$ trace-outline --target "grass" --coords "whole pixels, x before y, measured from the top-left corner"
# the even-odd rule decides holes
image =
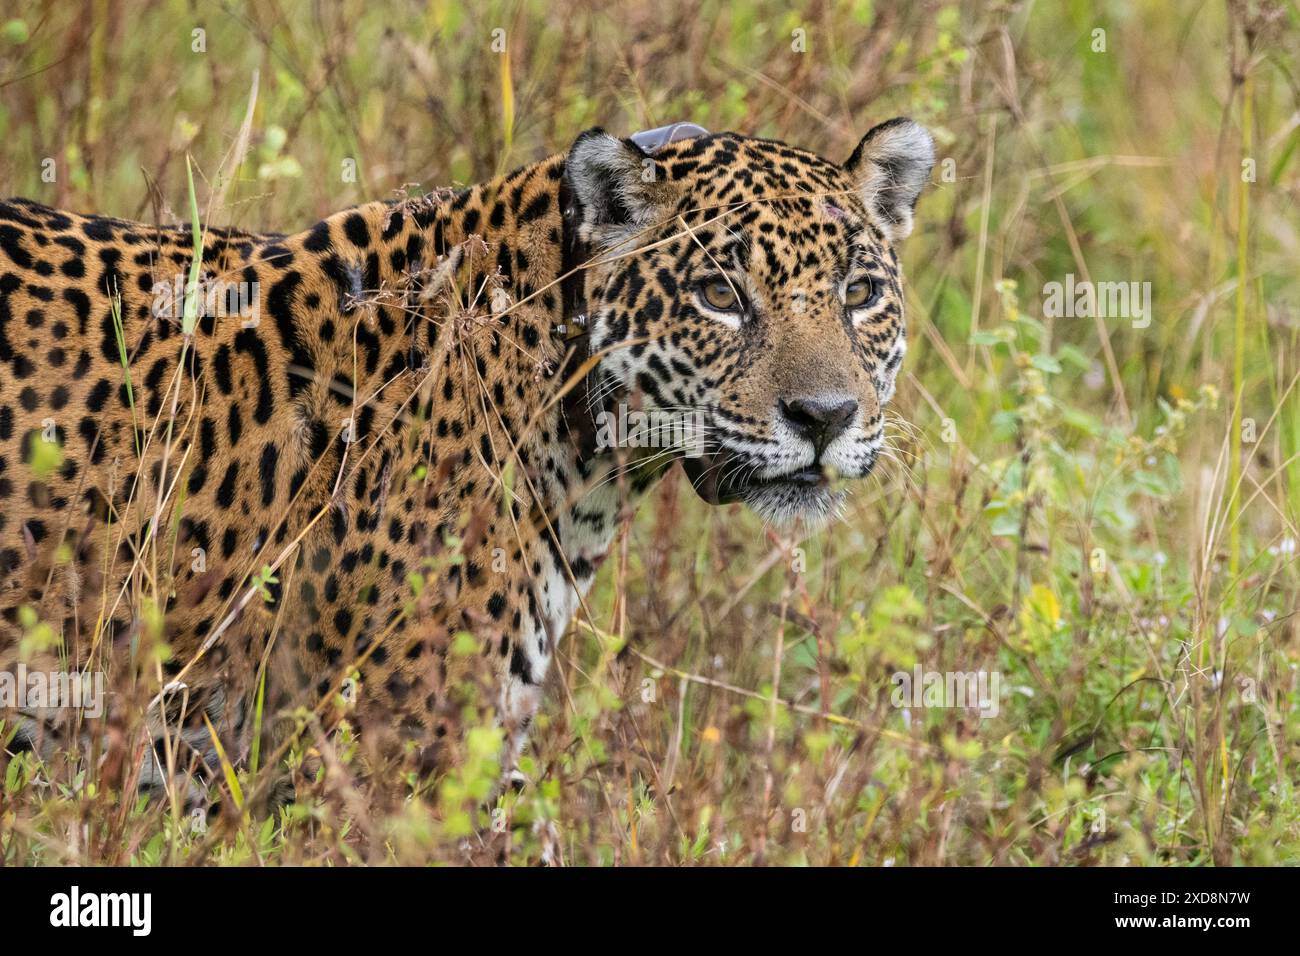
[[[354,202],[481,179],[561,149],[592,124],[625,132],[682,119],[786,140],[841,158],[875,121],[906,113],[934,129],[941,159],[905,250],[911,347],[893,408],[889,460],[853,497],[843,520],[809,538],[766,527],[740,508],[708,509],[673,475],[631,520],[561,651],[525,764],[534,785],[484,809],[501,735],[487,720],[469,732],[461,759],[443,778],[373,779],[348,714],[347,688],[300,724],[298,741],[239,768],[226,758],[217,784],[239,807],[208,822],[129,796],[133,750],[116,778],[94,750],[39,763],[29,755],[1,756],[0,856],[6,863],[219,864],[437,863],[971,865],[1300,863],[1297,756],[1300,577],[1300,331],[1297,4],[977,4],[836,2],[802,13],[775,2],[624,5],[576,3],[231,4],[200,13],[172,2],[72,8],[31,4],[0,26],[0,183],[51,204],[130,217],[173,219],[206,188],[229,225],[291,231]],[[1045,285],[1074,279],[1152,283],[1151,324],[1047,316]],[[894,676],[995,672],[1002,689],[998,713],[896,704]],[[144,641],[123,685],[140,713],[162,685],[156,650]],[[298,775],[298,800],[273,817],[258,808],[271,763]],[[54,640],[35,612],[24,620],[26,642]],[[132,584],[159,605],[156,575]]]

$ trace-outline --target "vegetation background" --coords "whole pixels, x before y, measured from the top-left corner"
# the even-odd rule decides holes
[[[941,157],[905,251],[911,348],[900,381],[889,459],[856,494],[842,521],[808,538],[767,528],[738,506],[711,511],[674,475],[639,512],[565,642],[528,758],[534,784],[483,812],[473,796],[495,772],[492,740],[444,779],[379,783],[361,775],[347,731],[314,741],[332,768],[279,814],[223,813],[204,828],[170,802],[140,802],[97,786],[95,765],[73,754],[57,766],[1,753],[0,859],[7,863],[286,863],[511,861],[577,864],[1255,864],[1300,862],[1297,609],[1300,605],[1300,215],[1300,9],[1295,2],[815,2],[501,0],[190,2],[3,0],[0,21],[0,193],[130,218],[188,220],[187,155],[193,158],[201,207],[240,131],[257,75],[249,154],[231,180],[220,224],[285,231],[405,187],[472,183],[562,149],[593,124],[624,133],[679,120],[777,138],[843,159],[870,125],[901,113],[930,125]],[[1067,279],[1151,283],[1152,322],[1044,317],[1044,287]],[[999,711],[893,705],[893,674],[996,671],[1002,684]],[[246,768],[220,789],[248,787]]]

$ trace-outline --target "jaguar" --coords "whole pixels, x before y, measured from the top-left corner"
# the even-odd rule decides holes
[[[221,733],[230,732],[222,757],[248,758],[254,695],[271,714],[347,694],[370,737],[440,768],[456,754],[460,685],[484,666],[509,768],[523,749],[553,655],[632,507],[677,462],[707,503],[744,502],[768,522],[823,522],[839,509],[845,482],[871,473],[884,441],[884,407],[892,395],[906,345],[899,249],[933,165],[933,141],[922,125],[900,117],[873,127],[842,164],[780,142],[682,125],[627,138],[589,129],[564,152],[476,186],[392,198],[349,208],[292,235],[145,223],[62,211],[22,198],[0,202],[0,665],[10,667],[40,644],[50,658],[109,670],[159,644],[152,706],[182,690],[206,724],[182,735],[196,762],[215,766]],[[607,427],[618,409],[695,423],[690,447]],[[26,712],[18,722],[24,741],[45,739],[50,714]]]

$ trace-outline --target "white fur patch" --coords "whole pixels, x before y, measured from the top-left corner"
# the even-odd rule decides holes
[[[912,210],[920,193],[929,180],[934,161],[934,144],[929,132],[923,127],[909,119],[895,119],[878,126],[866,134],[847,166],[848,171],[861,185],[864,202],[877,217],[890,240],[897,243],[911,233],[913,222]]]

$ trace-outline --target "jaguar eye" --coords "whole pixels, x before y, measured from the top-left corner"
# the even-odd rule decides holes
[[[731,282],[721,278],[706,280],[699,285],[698,290],[700,296],[708,307],[715,310],[725,312],[737,312],[741,310],[741,301]]]
[[[845,290],[845,305],[851,309],[866,307],[875,297],[875,285],[869,277],[862,277],[849,282]]]

